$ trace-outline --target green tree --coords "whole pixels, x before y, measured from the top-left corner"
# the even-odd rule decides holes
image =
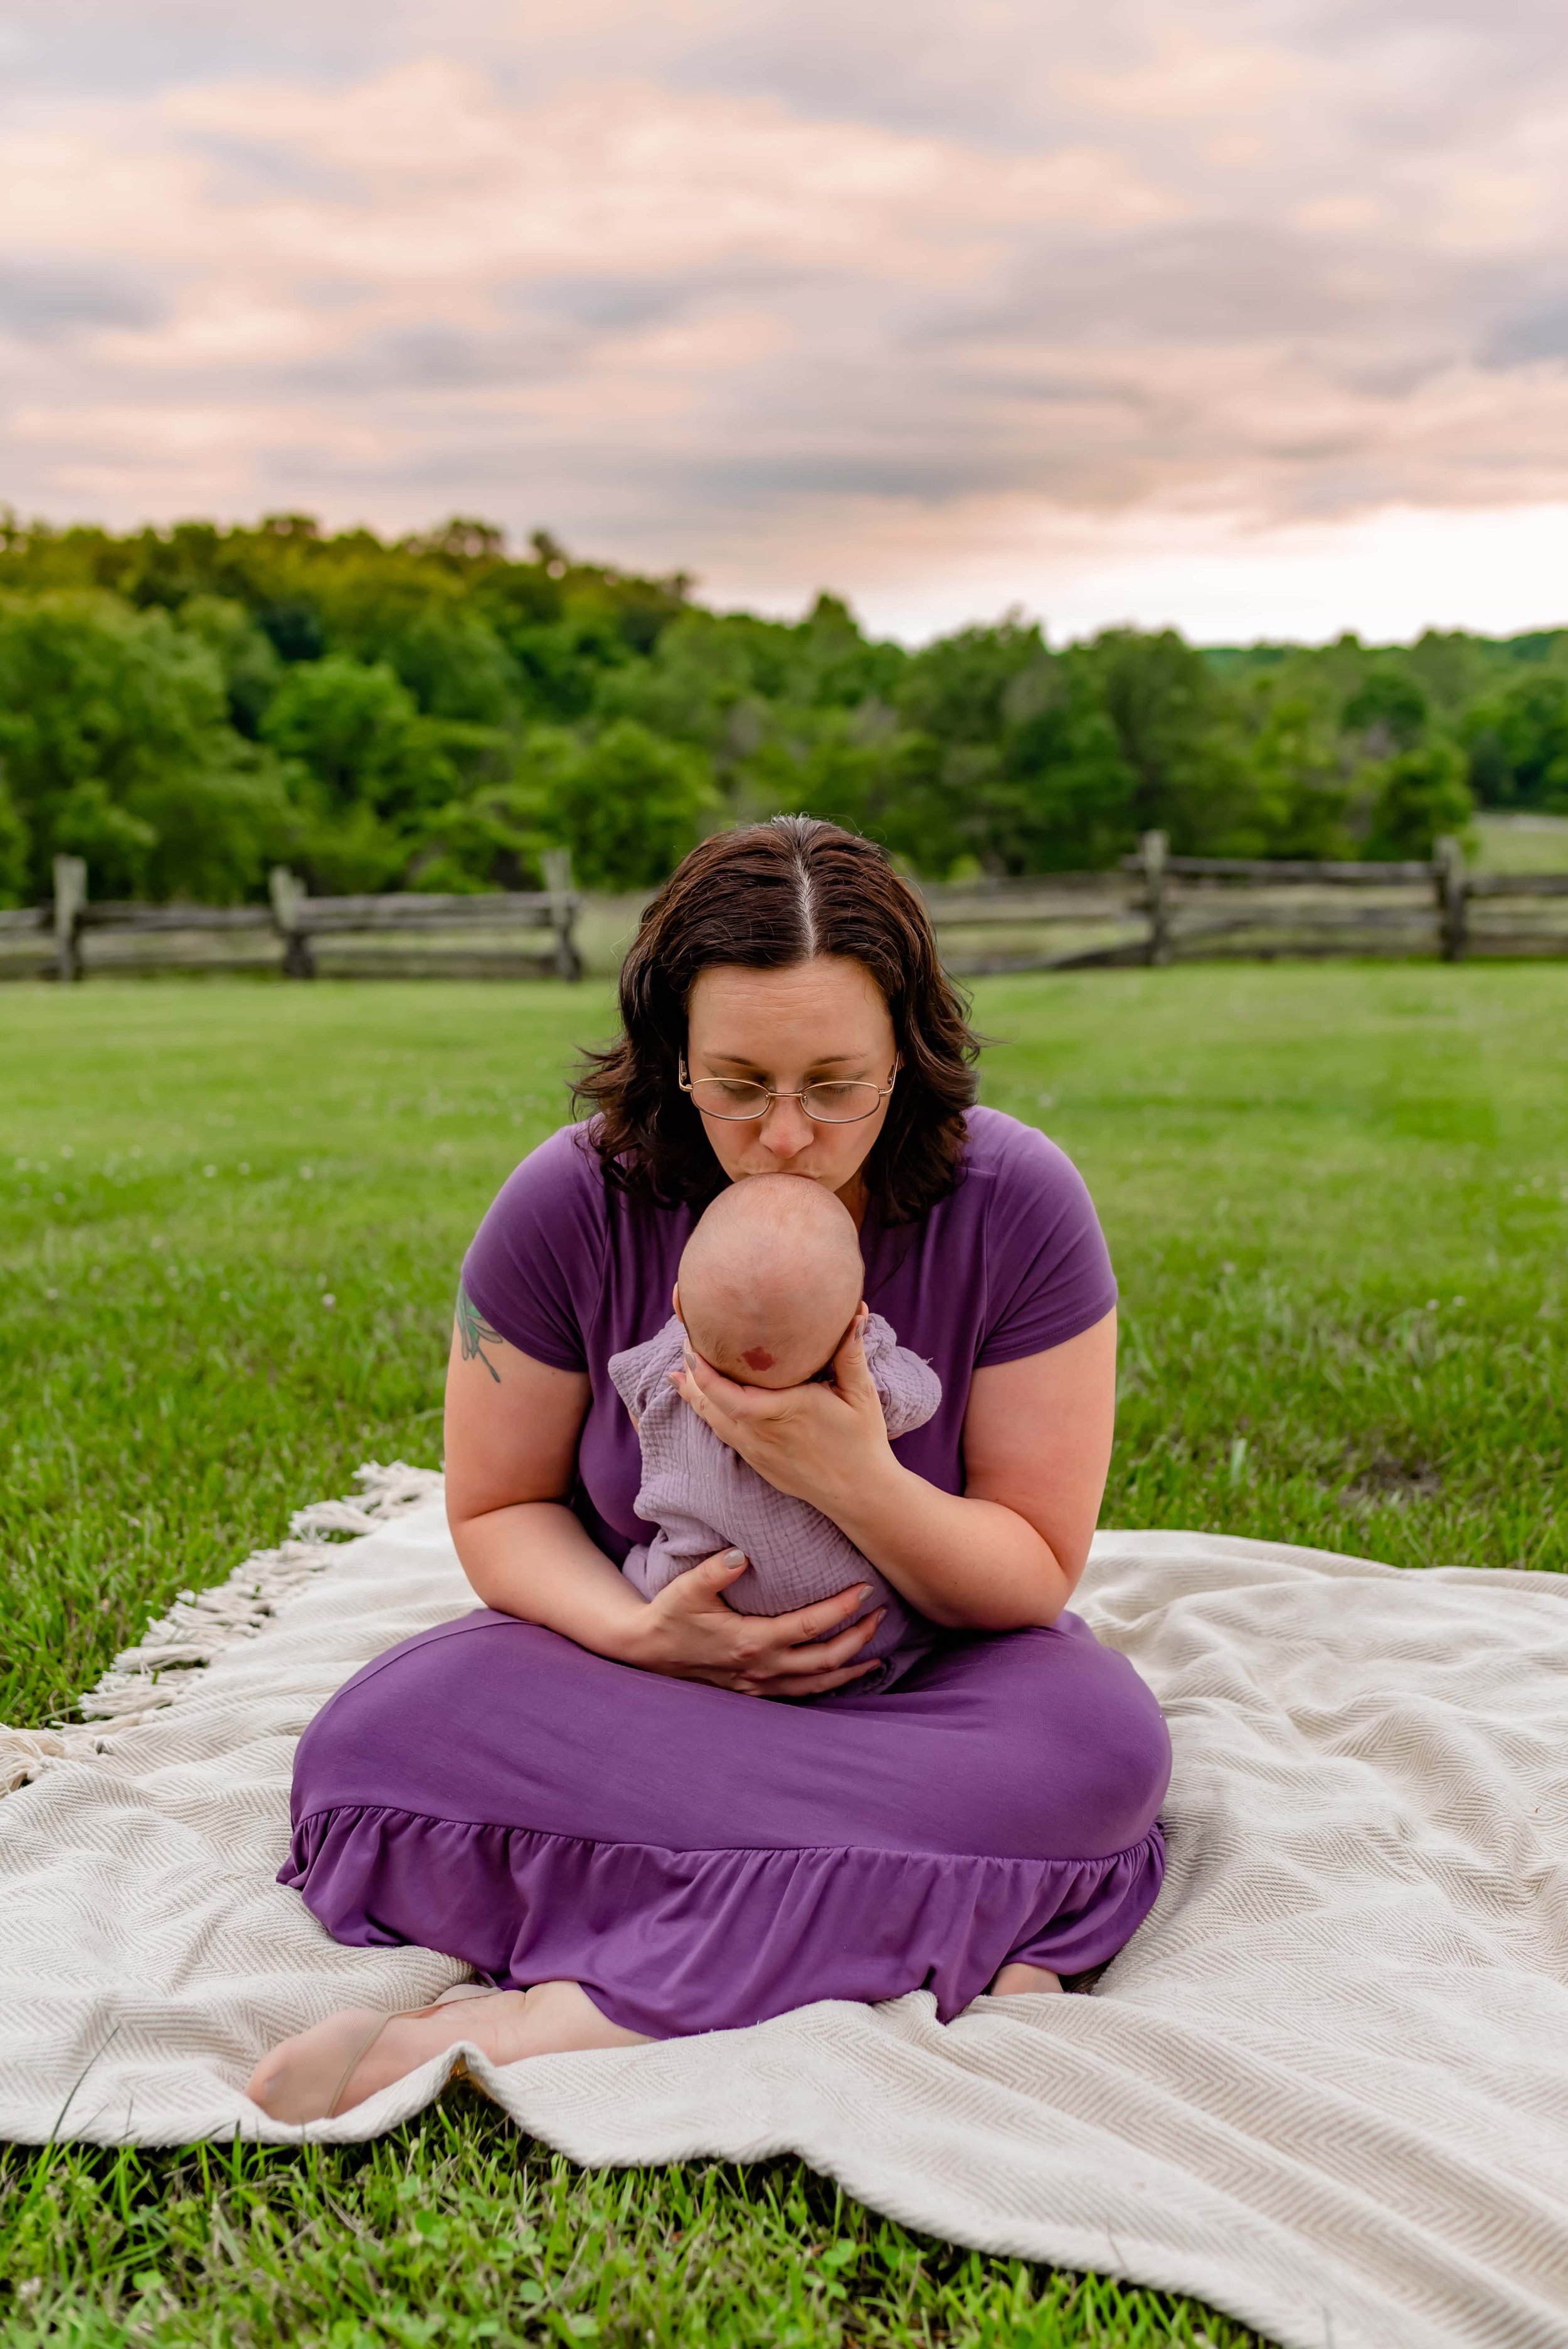
[[[60,850],[86,856],[94,894],[170,894],[187,885],[200,865],[201,885],[222,899],[243,894],[259,882],[254,825],[232,824],[199,861],[176,843],[190,832],[179,812],[195,798],[227,810],[222,781],[239,774],[245,753],[230,726],[223,676],[211,649],[159,608],[139,613],[108,593],[67,590],[0,598],[0,740],[10,789],[31,838],[31,894],[47,895],[49,857]],[[257,769],[236,790],[249,810],[281,806],[280,795]]]
[[[1439,740],[1394,755],[1372,772],[1377,781],[1365,854],[1372,860],[1429,858],[1438,837],[1461,834],[1473,816],[1474,803],[1466,778],[1464,757],[1453,744]]]
[[[202,593],[190,598],[179,608],[180,627],[206,645],[218,660],[226,688],[231,722],[241,734],[254,740],[283,672],[283,663],[273,643],[240,601]]]
[[[1150,634],[1122,627],[1103,632],[1083,652],[1132,781],[1130,812],[1135,831],[1164,830],[1176,852],[1191,854],[1253,854],[1256,830],[1235,702],[1198,652],[1171,629]]]
[[[705,821],[721,808],[705,760],[692,750],[662,740],[633,719],[621,719],[607,727],[589,744],[544,730],[531,738],[521,779],[536,791],[544,830],[571,848],[577,877],[587,887],[618,889],[652,885],[662,880],[694,843]]]
[[[0,774],[0,907],[17,907],[31,901],[30,830],[2,771]]]
[[[77,855],[85,861],[93,895],[112,900],[128,899],[146,895],[151,855],[158,844],[158,833],[151,823],[128,807],[112,800],[101,777],[88,776],[73,785],[55,805],[51,832],[55,852]]]
[[[317,786],[315,804],[328,808],[363,802],[380,818],[393,824],[422,814],[459,796],[465,771],[496,747],[492,730],[423,715],[413,694],[387,662],[366,663],[338,653],[289,668],[269,704],[261,726],[264,740]]]
[[[1074,653],[1020,670],[1002,697],[1006,774],[1017,786],[1010,823],[1004,823],[995,847],[1004,868],[1009,872],[1091,870],[1110,866],[1135,844],[1135,778],[1089,664]]]
[[[1395,752],[1412,750],[1424,739],[1429,718],[1429,706],[1421,687],[1402,667],[1386,661],[1370,669],[1344,702],[1341,721],[1346,732],[1361,737],[1367,755],[1377,760]]]
[[[239,903],[261,894],[271,864],[294,858],[304,836],[299,811],[291,803],[276,761],[251,745],[238,745],[230,763],[183,776],[169,775],[139,789],[135,812],[155,833],[147,868],[148,883],[154,896],[212,904]]]
[[[1309,694],[1283,690],[1266,676],[1253,686],[1247,708],[1253,728],[1246,754],[1253,802],[1249,823],[1256,834],[1256,854],[1327,860],[1349,856],[1355,849],[1346,817],[1354,794],[1334,731]]]
[[[1472,706],[1462,723],[1461,737],[1469,752],[1470,784],[1482,803],[1568,813],[1568,673],[1544,668],[1526,675]]]
[[[513,779],[483,785],[468,798],[434,811],[420,827],[419,841],[405,883],[412,889],[437,892],[478,892],[491,888],[525,889],[542,886],[542,855],[552,837],[542,826],[544,819],[540,792]]]

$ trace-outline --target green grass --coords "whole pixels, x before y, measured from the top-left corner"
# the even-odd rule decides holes
[[[5,1347],[0,1358],[0,1720],[39,1721],[69,1700],[181,1586],[218,1578],[303,1500],[341,1490],[363,1456],[438,1458],[439,1381],[455,1267],[478,1214],[515,1158],[561,1118],[569,1050],[609,1022],[603,988],[107,984],[0,997],[0,1256]],[[1125,1294],[1124,1400],[1107,1522],[1194,1526],[1355,1549],[1402,1564],[1563,1565],[1561,1393],[1568,1363],[1568,969],[1552,967],[1207,968],[990,982],[979,990],[987,1098],[1047,1126],[1085,1168],[1109,1228]],[[526,2141],[459,2087],[428,2115],[375,2146],[343,2151],[0,2155],[0,2340],[7,2344],[478,2343],[1069,2344],[1242,2344],[1248,2336],[1194,2303],[931,2245],[861,2210],[793,2163],[587,2175]]]
[[[1473,823],[1476,866],[1481,871],[1552,872],[1568,870],[1568,817],[1536,814],[1514,814],[1495,812],[1478,814]]]

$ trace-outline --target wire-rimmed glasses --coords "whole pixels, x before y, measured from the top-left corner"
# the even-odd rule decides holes
[[[896,1062],[886,1084],[880,1087],[869,1081],[821,1080],[795,1090],[774,1089],[754,1081],[724,1078],[691,1080],[684,1056],[679,1062],[679,1085],[703,1114],[726,1122],[758,1122],[777,1100],[794,1099],[810,1122],[832,1123],[858,1122],[873,1115],[892,1089],[899,1070]]]

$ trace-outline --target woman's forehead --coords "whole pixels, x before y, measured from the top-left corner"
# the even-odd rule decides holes
[[[711,965],[695,981],[687,1009],[692,1032],[745,1030],[749,1037],[777,1035],[803,1024],[816,1024],[817,1040],[827,1052],[852,1050],[860,1040],[877,1041],[892,1029],[886,1003],[871,973],[859,961],[825,956],[779,969],[759,970],[738,965]]]

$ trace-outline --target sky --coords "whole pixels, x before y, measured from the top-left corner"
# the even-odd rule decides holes
[[[1202,642],[1568,624],[1568,48],[1556,0],[23,0],[0,4],[0,494],[24,514],[126,523],[292,509],[401,533],[465,512],[633,568],[695,573],[706,599],[791,614],[830,586],[877,629],[913,639],[1020,605],[1060,640],[1116,621],[1178,625]]]

